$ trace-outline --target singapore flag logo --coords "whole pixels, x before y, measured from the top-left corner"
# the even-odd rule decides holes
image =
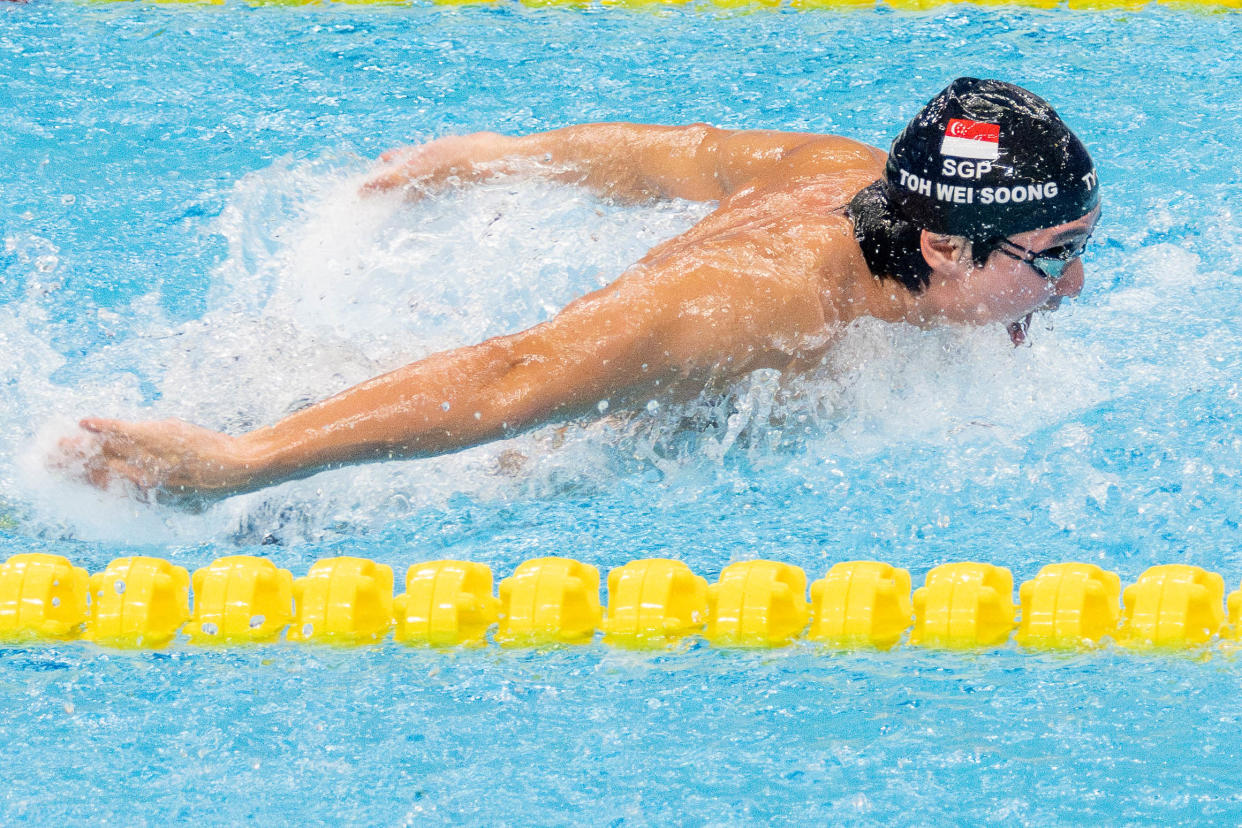
[[[983,160],[994,160],[998,159],[1000,130],[999,125],[963,119],[951,119],[946,128],[941,148],[942,155]]]

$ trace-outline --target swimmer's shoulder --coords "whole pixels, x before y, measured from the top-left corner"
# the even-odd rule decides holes
[[[824,135],[806,143],[790,152],[783,161],[781,173],[788,179],[824,176],[863,177],[873,181],[881,175],[888,155],[878,148],[844,136]]]

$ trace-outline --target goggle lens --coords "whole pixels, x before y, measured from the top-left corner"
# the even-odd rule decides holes
[[[1031,251],[1006,239],[999,242],[1001,251],[1014,258],[1029,264],[1045,279],[1054,280],[1060,279],[1066,268],[1083,254],[1092,235],[1088,235],[1072,245],[1061,245],[1038,252]],[[1011,247],[1025,254],[1020,256],[1006,249],[1006,247]]]

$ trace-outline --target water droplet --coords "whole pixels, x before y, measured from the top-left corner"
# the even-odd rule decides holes
[[[76,201],[76,197],[72,194],[66,194],[62,195],[60,201],[62,205],[73,205]]]
[[[216,635],[218,632],[218,627],[215,623],[209,622],[205,622],[201,625],[202,632],[208,635]]]
[[[252,616],[249,622],[250,629],[256,629],[264,624],[266,619],[264,615],[259,614]]]
[[[302,630],[301,630],[303,637],[310,637],[313,631],[313,623],[307,623],[303,625]]]
[[[446,412],[450,410],[450,403],[447,401],[442,402],[440,407],[442,411],[446,411]]]
[[[657,412],[660,406],[656,400],[651,400],[646,404],[646,409],[648,412],[653,414]]]
[[[126,589],[126,583],[122,580],[117,580],[114,585],[114,591],[119,595],[123,595]]]
[[[59,597],[53,597],[51,600],[51,605],[54,607],[59,607],[61,602]]]
[[[601,400],[597,405],[597,409],[601,414],[605,412],[609,409],[610,405],[609,400]]]

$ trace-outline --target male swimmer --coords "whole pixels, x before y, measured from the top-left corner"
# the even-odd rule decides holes
[[[1046,102],[1024,89],[998,81],[960,78],[929,102],[894,141],[890,153],[839,136],[623,124],[582,125],[517,138],[488,133],[446,138],[385,156],[390,163],[365,189],[428,192],[455,183],[533,170],[621,199],[676,198],[720,202],[716,210],[684,234],[658,245],[607,287],[573,301],[552,319],[521,332],[439,353],[354,387],[263,428],[233,437],[176,420],[135,423],[91,417],[80,422],[90,438],[65,442],[63,451],[80,458],[88,481],[99,487],[126,480],[145,495],[176,502],[224,497],[354,463],[439,455],[516,434],[545,423],[590,414],[606,399],[612,411],[658,399],[690,398],[707,387],[763,367],[792,372],[816,363],[837,330],[863,316],[921,326],[1001,323],[1020,345],[1033,312],[1052,309],[1081,290],[1084,276],[1080,257],[1099,215],[1099,184],[1088,151]]]

